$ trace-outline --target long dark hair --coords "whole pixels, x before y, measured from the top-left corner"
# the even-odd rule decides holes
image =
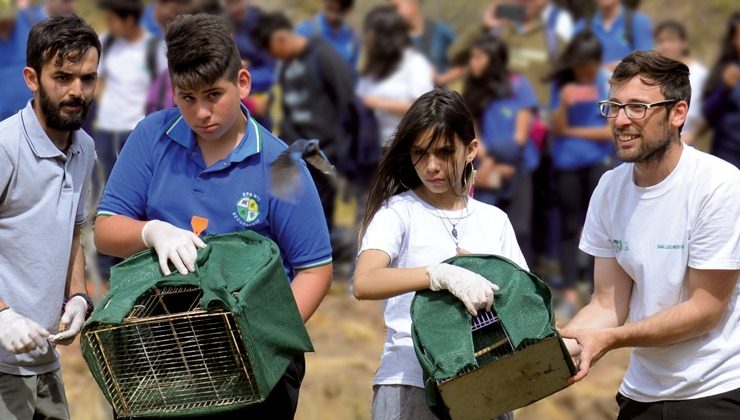
[[[509,79],[508,62],[508,48],[504,41],[493,35],[483,35],[475,40],[470,49],[478,48],[488,56],[488,63],[483,73],[478,78],[469,73],[466,79],[464,89],[464,98],[472,113],[476,118],[480,118],[482,114],[492,101],[512,96],[512,87]]]
[[[436,88],[418,98],[400,121],[386,154],[380,164],[368,197],[365,214],[360,233],[360,239],[363,237],[368,225],[381,206],[392,196],[419,187],[422,183],[416,172],[411,154],[411,147],[419,137],[428,133],[431,137],[430,148],[440,141],[456,150],[456,139],[460,140],[464,146],[468,146],[475,138],[475,134],[472,116],[462,97],[459,93],[443,88]],[[465,196],[464,186],[472,175],[472,165],[467,165],[461,171],[451,155],[448,162],[452,170],[450,176],[451,189],[461,196]],[[460,186],[455,180],[460,179]]]
[[[556,86],[561,87],[576,80],[574,67],[590,62],[602,62],[602,47],[600,42],[593,32],[587,29],[575,35],[566,46],[554,65],[554,70],[544,79],[554,82]]]
[[[740,62],[740,55],[733,43],[733,40],[740,28],[740,11],[733,13],[728,22],[726,34],[723,40],[719,57],[715,65],[712,69],[706,83],[704,93],[705,98],[715,90],[721,82],[722,74],[727,64]]]
[[[361,74],[378,80],[383,79],[396,70],[402,59],[404,50],[411,44],[407,24],[393,6],[378,6],[371,10],[364,18],[363,29],[366,41],[366,62]]]

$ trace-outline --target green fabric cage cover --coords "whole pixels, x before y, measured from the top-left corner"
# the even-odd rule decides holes
[[[440,403],[437,382],[448,380],[478,366],[475,357],[471,326],[471,316],[460,300],[447,291],[424,290],[416,293],[411,305],[412,335],[416,353],[424,372],[425,387],[429,406],[444,419],[445,408]],[[515,351],[543,339],[557,335],[551,303],[551,293],[547,285],[536,276],[503,257],[492,255],[467,255],[450,258],[444,262],[465,268],[479,274],[499,286],[500,290],[495,293],[493,309],[507,332]]]

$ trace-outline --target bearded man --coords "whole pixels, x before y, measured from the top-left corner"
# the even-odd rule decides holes
[[[0,269],[0,419],[65,418],[69,417],[55,344],[70,344],[80,331],[85,320],[92,310],[92,303],[85,293],[84,262],[80,241],[80,231],[87,218],[87,189],[94,163],[94,147],[92,139],[81,128],[94,94],[101,46],[94,30],[77,16],[51,18],[35,25],[30,31],[23,77],[33,96],[25,108],[0,123]]]

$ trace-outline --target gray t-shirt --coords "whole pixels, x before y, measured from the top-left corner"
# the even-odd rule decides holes
[[[57,331],[62,309],[74,227],[85,222],[87,218],[86,192],[93,168],[95,152],[92,139],[81,129],[72,134],[72,143],[65,154],[56,147],[43,130],[29,100],[28,105],[16,114],[0,123],[0,298],[16,312],[33,320],[53,334]],[[42,374],[58,368],[57,352],[50,346],[46,354],[36,351],[19,355],[10,354],[0,347],[0,372],[19,375]]]

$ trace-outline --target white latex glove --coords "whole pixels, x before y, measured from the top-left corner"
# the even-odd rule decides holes
[[[180,274],[186,275],[190,272],[195,271],[195,263],[198,248],[203,248],[207,245],[200,238],[190,231],[178,228],[169,223],[157,220],[153,220],[146,223],[142,229],[141,236],[144,243],[148,248],[153,248],[158,255],[160,268],[164,275],[169,275],[171,272],[168,266],[168,260],[172,262],[175,267]]]
[[[499,290],[498,286],[490,282],[478,274],[466,269],[445,263],[427,266],[427,272],[430,278],[430,289],[434,291],[445,289],[461,300],[471,315],[476,316],[478,309],[490,310],[494,300],[494,292]]]
[[[47,338],[49,335],[48,331],[35,322],[17,313],[12,308],[0,311],[0,342],[5,349],[11,353],[17,354],[28,353],[38,348],[44,354],[47,350],[48,343]]]
[[[49,338],[53,343],[65,345],[71,344],[77,334],[79,334],[84,324],[87,310],[87,303],[83,297],[79,296],[75,296],[66,303],[60,323],[60,328],[61,332],[51,336]]]

